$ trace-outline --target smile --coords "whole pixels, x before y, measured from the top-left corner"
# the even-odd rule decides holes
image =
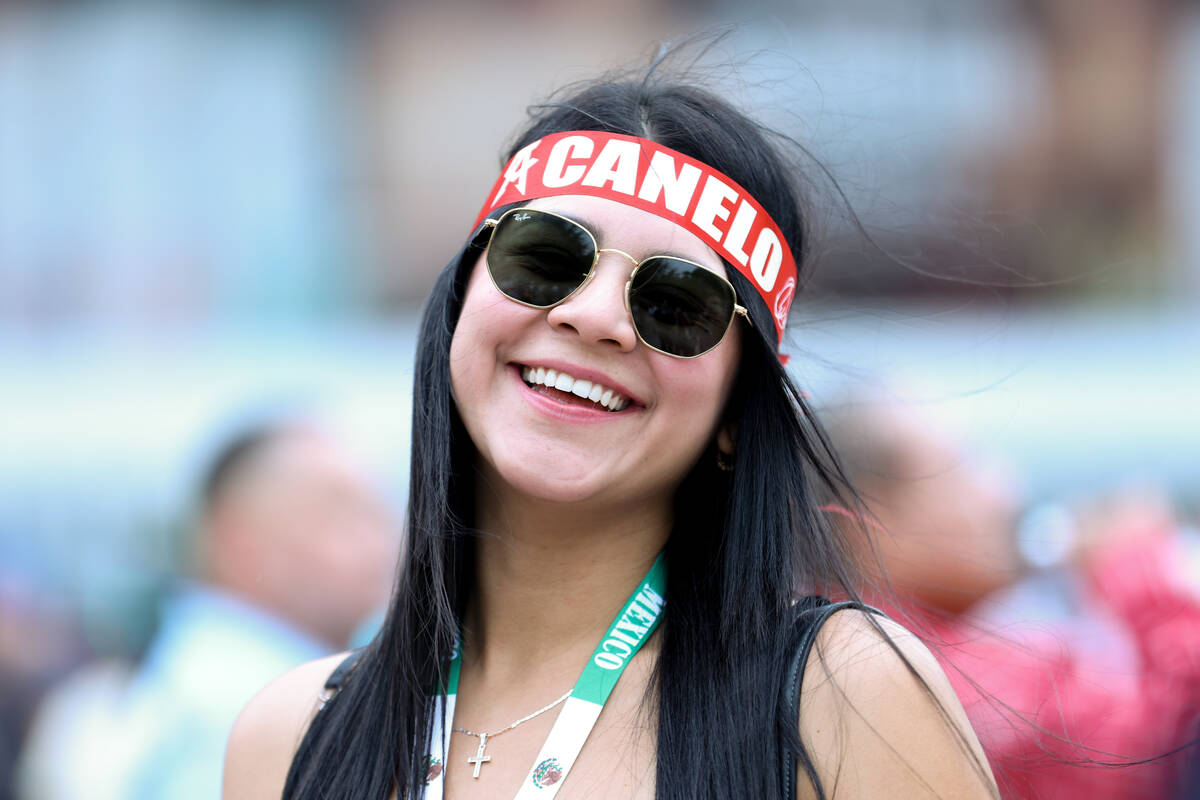
[[[545,393],[555,392],[570,396],[571,401],[577,402],[575,398],[586,401],[612,412],[619,412],[629,405],[629,398],[601,384],[575,378],[567,373],[543,367],[523,366],[520,374],[526,384]]]

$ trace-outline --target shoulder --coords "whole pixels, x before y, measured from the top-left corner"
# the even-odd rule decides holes
[[[844,609],[830,616],[818,633],[804,672],[800,705],[800,733],[830,799],[883,797],[912,798],[981,798],[997,796],[983,751],[947,678],[932,653],[913,633],[886,617],[855,609]],[[807,797],[812,788],[802,784],[799,797]]]
[[[226,800],[280,796],[294,755],[304,734],[320,706],[320,697],[327,679],[348,654],[342,653],[306,663],[289,671],[266,686],[242,710],[233,728],[226,751],[222,797]]]

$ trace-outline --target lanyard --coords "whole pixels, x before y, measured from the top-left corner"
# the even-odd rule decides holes
[[[647,574],[637,586],[597,646],[565,703],[515,798],[519,800],[554,797],[578,756],[606,702],[628,663],[656,628],[665,602],[666,586],[666,566],[664,556],[661,552]],[[440,754],[429,754],[425,800],[442,800],[444,790],[445,762],[448,753],[461,665],[461,647],[455,650],[450,666],[446,694],[435,698],[431,742],[440,744]],[[486,760],[483,741],[473,761],[477,771]],[[442,727],[443,709],[447,725]]]

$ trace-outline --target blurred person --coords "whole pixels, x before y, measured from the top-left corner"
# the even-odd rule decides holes
[[[254,427],[229,443],[214,460],[202,484],[195,544],[196,579],[182,583],[163,608],[159,629],[134,675],[123,677],[113,665],[103,665],[77,676],[49,701],[41,728],[31,739],[22,783],[27,798],[218,798],[224,745],[239,709],[270,679],[301,662],[345,648],[359,625],[386,602],[398,540],[385,503],[366,472],[344,445],[327,433],[297,422]]]
[[[862,547],[863,562],[875,566],[880,587],[873,599],[929,636],[982,741],[1006,798],[1171,798],[1179,759],[1160,757],[1185,742],[1200,704],[1200,595],[1177,568],[1180,541],[1168,505],[1153,493],[1123,493],[1078,511],[1065,585],[1079,588],[1072,601],[1080,617],[1033,625],[1007,614],[997,598],[1021,585],[1026,573],[1016,535],[1020,499],[1006,473],[968,454],[946,424],[895,400],[863,395],[830,408],[822,415],[833,442],[865,503],[861,520],[843,508],[830,508],[852,531],[862,524],[876,528],[872,550]]]
[[[12,562],[0,562],[0,800],[10,800],[14,797],[15,773],[21,744],[32,721],[40,698],[57,682],[79,666],[87,656],[88,648],[79,620],[59,604],[49,589],[36,585],[18,571],[24,564],[13,570]]]

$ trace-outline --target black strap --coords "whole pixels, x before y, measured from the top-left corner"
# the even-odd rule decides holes
[[[326,699],[331,698],[342,686],[347,676],[357,663],[363,652],[362,648],[351,651],[339,664],[331,674],[324,685]]]
[[[784,724],[794,729],[799,719],[799,707],[803,674],[818,632],[827,619],[839,610],[850,608],[879,613],[876,609],[854,601],[830,602],[820,596],[808,596],[799,601],[795,608],[797,615],[793,630],[793,639],[784,679],[781,707]],[[780,759],[782,796],[787,800],[795,800],[799,777],[799,755],[792,745],[791,739],[784,735],[785,728],[780,728]]]

